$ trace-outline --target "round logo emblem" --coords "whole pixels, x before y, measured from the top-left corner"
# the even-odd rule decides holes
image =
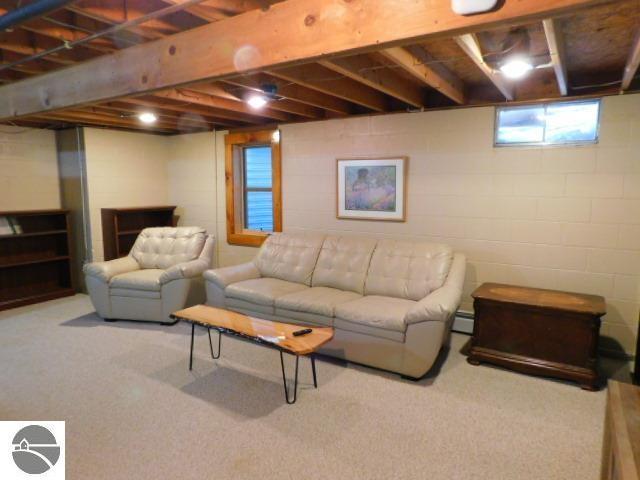
[[[41,474],[52,468],[56,463],[60,456],[60,448],[53,434],[47,429],[38,425],[30,425],[17,432],[13,439],[13,449],[12,453],[15,464],[24,472],[30,474]]]

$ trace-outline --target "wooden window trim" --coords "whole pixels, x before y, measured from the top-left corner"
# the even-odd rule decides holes
[[[240,205],[243,201],[244,192],[241,168],[242,164],[242,147],[257,145],[270,145],[272,156],[272,188],[274,217],[273,222],[273,232],[282,232],[282,203],[281,180],[281,152],[279,134],[278,130],[263,130],[259,131],[229,133],[225,137],[225,171],[227,244],[260,247],[270,233],[244,229],[243,209]]]

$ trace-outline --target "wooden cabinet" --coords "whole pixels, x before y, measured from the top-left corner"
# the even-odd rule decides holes
[[[554,377],[576,381],[583,389],[594,390],[598,388],[597,357],[600,323],[600,317],[606,313],[605,299],[598,296],[497,284],[485,283],[473,292],[475,316],[473,334],[468,362],[476,365],[482,362],[497,364],[520,372]]]
[[[129,253],[138,235],[144,228],[151,227],[175,226],[177,222],[174,213],[176,206],[153,206],[149,207],[121,208],[105,208],[101,209],[104,252],[104,260],[110,260],[125,256]]]
[[[607,402],[604,430],[601,480],[637,480],[640,476],[640,388],[632,385],[610,380],[608,385]]]
[[[0,212],[0,219],[5,227],[0,237],[0,310],[7,309],[75,294],[71,273],[71,260],[69,214],[66,210],[35,210],[33,211],[8,211]],[[7,221],[14,227],[10,228],[15,233],[8,233],[6,226]]]

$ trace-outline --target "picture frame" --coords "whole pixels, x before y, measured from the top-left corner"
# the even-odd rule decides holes
[[[406,183],[408,163],[408,156],[387,156],[383,157],[370,157],[338,158],[336,162],[336,217],[340,219],[389,221],[402,222],[406,221]]]

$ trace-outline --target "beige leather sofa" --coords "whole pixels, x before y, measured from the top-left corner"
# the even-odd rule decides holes
[[[169,323],[176,323],[168,316],[173,312],[182,308],[204,302],[205,294],[202,275],[205,270],[211,267],[213,255],[214,241],[213,237],[207,235],[204,229],[197,227],[158,227],[145,229],[139,234],[129,256],[109,261],[86,264],[84,268],[86,284],[93,304],[99,316],[108,320],[123,319]]]
[[[460,301],[465,271],[465,257],[460,254],[454,254],[449,246],[441,244],[408,242],[345,236],[328,236],[317,234],[274,234],[265,242],[252,262],[204,272],[208,304],[259,317],[307,325],[334,326],[335,338],[322,349],[321,353],[395,372],[410,378],[421,378],[432,366],[443,344],[447,342],[452,321]]]

